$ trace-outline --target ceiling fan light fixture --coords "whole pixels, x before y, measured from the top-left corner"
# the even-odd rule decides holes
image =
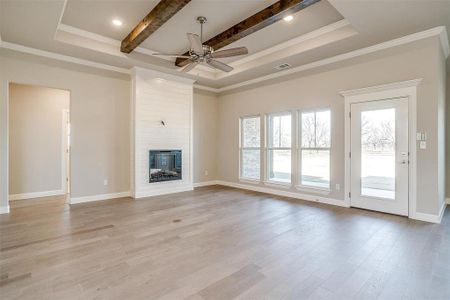
[[[293,20],[293,16],[292,15],[288,15],[283,18],[285,20],[283,21],[289,22]]]

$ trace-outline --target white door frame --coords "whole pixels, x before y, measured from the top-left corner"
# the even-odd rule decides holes
[[[351,104],[365,102],[403,97],[408,99],[409,109],[409,131],[408,135],[410,140],[409,147],[410,156],[409,175],[409,185],[408,189],[409,193],[409,218],[415,218],[416,212],[416,203],[417,199],[416,195],[417,169],[417,143],[416,139],[417,123],[417,86],[421,83],[422,79],[413,80],[398,82],[358,89],[343,91],[339,93],[345,98],[345,187],[345,205],[351,206],[350,196],[351,186],[351,161],[350,157],[351,141],[351,117],[350,119]]]
[[[62,189],[65,194],[69,194],[70,188],[70,148],[68,139],[69,139],[68,129],[70,121],[70,109],[63,109],[62,112],[62,159],[61,163],[62,169],[61,168],[62,185]]]

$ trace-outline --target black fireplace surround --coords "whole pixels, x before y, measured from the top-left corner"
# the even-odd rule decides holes
[[[149,150],[149,182],[151,183],[156,182],[176,180],[182,180],[182,154],[181,150]]]

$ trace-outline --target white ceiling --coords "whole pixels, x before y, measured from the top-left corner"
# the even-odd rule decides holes
[[[208,19],[204,32],[204,41],[277,1],[269,0],[193,0],[188,4],[145,41],[138,50],[129,55],[122,54],[119,50],[120,42],[129,32],[159,1],[149,0],[0,0],[0,33],[2,41],[127,69],[137,66],[151,68],[170,73],[193,77],[193,75],[179,73],[171,60],[166,60],[149,55],[151,51],[182,53],[187,50],[186,32],[199,32],[199,27],[195,20],[198,15],[205,15]],[[323,59],[438,26],[446,26],[450,32],[450,0],[323,0],[295,14],[293,21],[289,23],[281,21],[267,27],[228,46],[247,46],[250,52],[249,56],[223,60],[236,68],[232,73],[207,72],[201,68],[193,72],[198,78],[199,83],[210,87],[219,88],[278,72],[273,67],[284,62],[290,63],[294,68]],[[121,28],[113,27],[111,22],[115,17],[125,22]]]

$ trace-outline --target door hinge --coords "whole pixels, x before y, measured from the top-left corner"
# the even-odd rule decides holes
[[[349,158],[351,158],[351,152],[349,152]]]
[[[351,198],[351,192],[349,192],[349,198]]]
[[[351,112],[349,112],[349,118],[351,118]]]

